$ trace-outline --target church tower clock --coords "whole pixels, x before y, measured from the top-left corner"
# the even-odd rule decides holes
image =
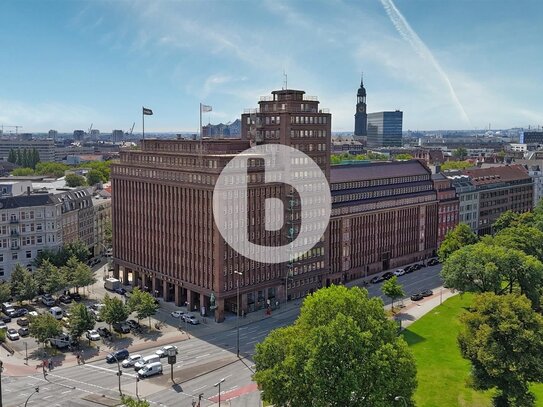
[[[355,118],[355,129],[354,131],[355,139],[359,139],[362,137],[367,137],[367,122],[366,99],[366,91],[363,84],[363,77],[362,79],[357,94],[357,100]]]

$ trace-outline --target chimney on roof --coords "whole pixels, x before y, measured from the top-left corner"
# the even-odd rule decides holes
[[[30,196],[31,194],[30,186],[27,186],[27,196]]]

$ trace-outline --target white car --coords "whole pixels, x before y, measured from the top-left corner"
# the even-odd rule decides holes
[[[402,276],[406,274],[404,273],[406,273],[404,269],[401,268],[396,270],[392,273],[396,276]]]
[[[34,311],[30,311],[29,313],[28,311],[28,315],[32,317],[37,317],[39,315],[38,312]]]
[[[135,363],[139,361],[143,356],[139,354],[133,354],[123,361],[121,365],[125,368],[132,367],[136,364]]]
[[[198,319],[193,315],[188,314],[190,315],[185,315],[184,318],[185,322],[186,322],[192,325],[196,325],[200,323]]]
[[[20,337],[19,333],[15,330],[15,329],[11,328],[7,331],[6,335],[10,340],[15,341],[13,340],[18,340]]]
[[[184,315],[184,311],[178,310],[174,311],[172,311],[170,315],[175,318],[179,318],[183,316]]]
[[[160,358],[162,358],[168,356],[168,353],[170,349],[175,349],[175,353],[177,354],[178,353],[178,349],[176,346],[172,345],[168,345],[164,346],[155,352]]]
[[[100,340],[100,336],[98,332],[95,330],[89,330],[86,335],[87,339],[91,340],[92,341],[96,341]]]

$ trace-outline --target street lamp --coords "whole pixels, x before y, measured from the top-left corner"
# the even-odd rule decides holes
[[[219,391],[218,398],[218,407],[220,407],[221,403],[221,389],[220,391],[221,385],[224,381],[225,383],[225,377],[218,382],[219,383],[214,384],[214,387],[218,387],[218,393]]]
[[[30,395],[27,399],[24,405],[24,407],[27,407],[27,405],[30,399],[34,394],[39,393],[39,387],[35,387],[35,391],[32,393]]]
[[[139,376],[136,376],[136,397],[138,401],[139,399],[138,388],[138,384],[140,380]]]
[[[408,405],[406,400],[405,397],[401,396],[397,396],[393,399],[396,401],[402,400],[405,407],[407,407],[407,405]]]
[[[123,395],[121,387],[121,380],[122,372],[119,361],[116,355],[113,355],[115,360],[116,361],[118,366],[118,370],[116,374],[118,377],[118,388],[120,396],[122,397]]]
[[[3,370],[3,363],[0,359],[0,407],[4,406],[3,405],[2,397],[1,380],[1,374]]]
[[[235,269],[234,274],[238,275],[237,282],[237,316],[236,320],[237,328],[237,357],[239,358],[240,353],[239,336],[239,319],[240,315],[239,306],[239,282],[240,276],[243,276],[243,273],[236,270]]]

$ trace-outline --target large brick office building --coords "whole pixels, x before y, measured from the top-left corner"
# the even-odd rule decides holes
[[[318,98],[306,96],[303,91],[282,90],[260,99],[259,109],[249,109],[242,116],[242,137],[236,140],[144,140],[141,150],[121,151],[120,163],[112,166],[114,249],[115,274],[134,284],[148,289],[168,301],[181,305],[188,303],[191,309],[209,309],[215,299],[215,319],[222,321],[225,311],[236,311],[236,289],[239,283],[242,310],[249,312],[288,298],[299,298],[321,287],[344,280],[348,273],[351,277],[416,260],[429,256],[436,248],[437,201],[428,169],[418,161],[357,165],[330,168],[331,115],[319,106]],[[217,178],[227,163],[239,153],[254,145],[277,143],[295,147],[310,156],[320,167],[331,184],[333,196],[333,216],[329,229],[313,249],[294,261],[281,264],[266,264],[249,260],[238,254],[224,242],[213,220],[213,191]],[[278,196],[284,203],[291,202],[293,198],[284,184],[264,183],[264,170],[259,161],[248,162],[248,223],[261,226],[264,213],[264,199]],[[264,234],[258,227],[251,229],[255,243],[265,245],[284,245],[292,239],[284,230],[296,226],[296,221],[285,213],[286,225],[280,230]],[[364,247],[366,238],[373,244]]]

